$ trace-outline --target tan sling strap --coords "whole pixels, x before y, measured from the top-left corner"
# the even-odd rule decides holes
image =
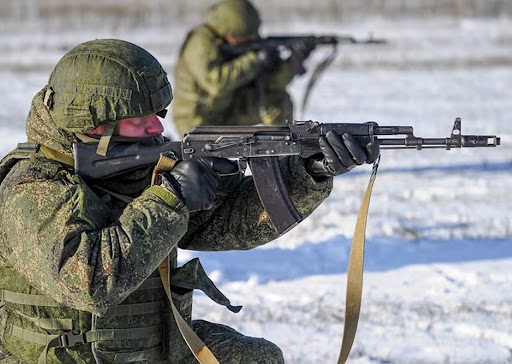
[[[170,287],[170,278],[171,254],[159,265],[159,271],[173,314],[175,320],[182,336],[195,358],[202,364],[220,364],[213,354],[187,323],[180,314],[173,303],[171,290]],[[156,177],[158,173],[171,170],[174,167],[176,160],[170,156],[162,154],[156,166],[153,171],[152,181],[152,185],[154,185],[156,181]]]
[[[355,228],[347,274],[347,287],[343,336],[341,348],[337,364],[344,364],[348,358],[355,336],[357,328],[360,311],[362,293],[363,277],[365,238],[366,225],[370,199],[377,172],[380,159],[380,154],[373,166],[372,174],[361,205]]]
[[[160,157],[156,165],[153,170],[151,182],[151,186],[158,182],[157,181],[156,178],[158,174],[158,173],[171,171],[177,163],[177,159],[175,155],[171,152],[167,153],[161,153]]]
[[[40,148],[44,155],[49,159],[51,159],[62,163],[70,166],[74,166],[74,160],[73,158],[69,156],[49,148],[44,145],[40,145]]]
[[[365,193],[360,209],[355,228],[347,274],[347,284],[346,301],[343,336],[342,343],[337,364],[344,364],[347,360],[355,338],[360,312],[362,292],[364,259],[365,235],[368,211],[372,191],[375,180],[380,159],[380,154],[373,166],[372,174]],[[199,363],[204,364],[220,364],[213,354],[181,316],[173,303],[170,288],[170,268],[169,270],[171,256],[170,255],[160,264],[159,269],[165,290],[169,299],[174,317],[182,336]],[[163,168],[155,168],[155,174],[159,171],[172,169],[174,163],[170,163]],[[164,161],[165,156],[161,156],[159,164],[163,165],[170,161]]]
[[[35,153],[40,150],[42,151],[45,156],[49,159],[54,160],[69,166],[74,166],[74,158],[65,154],[52,149],[42,144],[37,143],[37,142],[30,138],[28,138],[28,143],[19,143],[17,149],[18,151],[22,152],[26,152],[31,151],[29,152]]]
[[[191,351],[200,364],[220,364],[213,354],[187,323],[180,314],[173,303],[171,290],[170,289],[170,268],[169,270],[171,256],[169,255],[159,266],[161,278],[164,284],[164,288],[168,297],[174,317],[181,334],[182,334],[183,338],[189,347]]]

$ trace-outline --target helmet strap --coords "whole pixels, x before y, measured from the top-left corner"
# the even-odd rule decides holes
[[[104,131],[99,141],[98,146],[96,153],[102,156],[106,156],[111,138],[118,124],[118,121],[112,121],[105,124],[105,126]]]

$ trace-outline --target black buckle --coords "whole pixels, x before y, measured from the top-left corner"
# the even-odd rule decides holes
[[[60,347],[72,347],[79,344],[84,344],[88,341],[86,341],[86,336],[84,332],[70,332],[59,336],[59,341]]]

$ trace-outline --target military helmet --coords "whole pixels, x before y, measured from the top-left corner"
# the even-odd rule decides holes
[[[207,18],[206,23],[222,36],[229,35],[233,37],[245,37],[257,34],[261,23],[259,13],[252,3],[246,0],[221,0],[210,8]]]
[[[164,111],[173,98],[171,86],[161,65],[149,52],[134,44],[119,39],[98,39],[80,44],[67,52],[57,64],[50,76],[44,101],[53,119],[60,128],[73,133],[84,133],[104,124],[127,118],[143,116]]]

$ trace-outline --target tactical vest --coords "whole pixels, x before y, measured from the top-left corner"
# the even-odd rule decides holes
[[[3,258],[0,264],[0,338],[2,347],[18,358],[27,363],[47,364],[60,363],[163,363],[196,363],[195,359],[184,341],[174,320],[158,269],[135,291],[130,294],[121,304],[109,308],[99,315],[64,306],[41,294],[24,279],[21,274],[7,264]],[[176,249],[172,250],[170,259],[172,296],[175,306],[187,323],[191,325],[192,299],[193,289],[199,289],[206,293],[211,299],[233,311],[238,311],[239,307],[231,306],[229,300],[218,290],[207,276],[197,257],[178,269]],[[18,148],[10,153],[0,161],[0,183],[19,160],[29,158],[38,152],[38,145],[29,143],[21,143]]]

